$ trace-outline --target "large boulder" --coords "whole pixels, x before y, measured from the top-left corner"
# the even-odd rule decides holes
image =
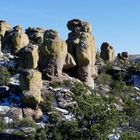
[[[22,49],[21,50],[19,54],[19,56],[20,68],[25,69],[36,69],[38,66],[39,55],[38,52],[38,46],[37,45],[29,44]]]
[[[12,54],[16,54],[18,53],[20,49],[27,45],[28,45],[29,41],[28,36],[22,31],[22,27],[19,26],[15,26],[13,29],[6,32],[4,40],[4,46],[8,51],[9,49]]]
[[[76,66],[76,63],[74,59],[70,53],[67,53],[65,60],[65,62],[63,68],[65,70],[67,70]]]
[[[34,44],[38,44],[39,45],[43,43],[43,39],[44,29],[40,28],[36,27],[38,28],[34,28],[28,27],[30,28],[26,29],[26,34],[28,35],[30,42],[30,43]]]
[[[30,69],[25,69],[27,70],[23,70],[20,75],[20,83],[23,94],[23,103],[24,101],[25,105],[30,106],[35,106],[39,104],[41,100],[41,96],[42,80],[42,76],[40,72],[36,70]]]
[[[67,44],[60,39],[57,32],[53,30],[46,30],[44,34],[43,43],[39,48],[40,55],[39,56],[40,60],[39,61],[39,67],[42,72],[43,72],[43,76],[48,79],[53,79],[54,77],[55,76],[60,77],[62,73],[62,69],[65,62],[65,58],[67,54]]]
[[[91,33],[91,26],[88,22],[84,22],[80,20],[76,19],[72,19],[74,20],[69,21],[67,25],[68,29],[72,31],[70,32],[67,40],[68,48],[69,53],[73,56],[75,61],[76,61],[77,65],[77,77],[84,83],[89,86],[94,87],[94,83],[93,76],[95,73],[95,58],[96,54],[95,41]]]
[[[0,58],[2,55],[2,50],[1,52],[2,42],[2,36],[0,34]]]
[[[6,31],[10,30],[11,28],[11,27],[6,21],[0,20],[0,34],[3,38],[5,35]]]
[[[117,58],[121,63],[129,63],[129,56],[128,52],[121,52],[123,53],[118,53]]]
[[[100,56],[104,61],[109,62],[114,62],[115,58],[115,53],[113,47],[108,43],[107,42],[103,42],[101,46],[101,51]]]

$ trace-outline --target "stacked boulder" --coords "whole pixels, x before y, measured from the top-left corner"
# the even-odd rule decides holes
[[[1,52],[3,40],[4,36],[5,38],[5,33],[11,29],[11,27],[6,21],[0,20],[0,56],[2,56],[2,52]]]
[[[100,57],[106,62],[114,62],[115,60],[115,53],[113,48],[109,43],[105,42],[103,42],[101,46],[101,50]]]
[[[38,28],[34,28],[28,27],[30,28],[26,29],[26,34],[28,35],[30,43],[35,44],[41,45],[43,43],[43,39],[44,29],[37,27]]]
[[[61,77],[62,73],[63,66],[65,62],[65,60],[67,53],[67,44],[60,39],[57,32],[53,30],[46,30],[44,34],[43,41],[42,45],[39,48],[39,66],[40,70],[43,74],[43,76],[47,79],[52,80],[56,77]]]
[[[42,76],[40,72],[36,70],[32,69],[24,69],[20,74],[20,84],[23,94],[23,101],[25,104],[25,105],[34,107],[40,103],[41,99],[41,95],[42,81]]]
[[[120,53],[122,54],[118,53],[117,58],[121,63],[129,63],[129,56],[128,52],[124,52]]]
[[[91,26],[89,23],[81,21],[82,20],[76,19],[70,20],[67,24],[68,29],[71,31],[69,34],[67,41],[68,47],[68,51],[72,56],[76,62],[76,74],[78,78],[79,79],[84,83],[89,86],[94,88],[94,83],[93,76],[95,73],[95,60],[96,52],[95,45],[95,41],[91,33]]]
[[[0,20],[0,36],[4,37],[6,32],[7,31],[11,29],[11,27],[6,21]]]
[[[5,35],[4,42],[4,47],[8,49],[10,49],[12,54],[18,54],[18,53],[20,50],[21,49],[25,46],[28,45],[29,41],[28,36],[22,31],[22,27],[18,25],[19,26],[15,26],[12,30],[8,30]]]
[[[20,79],[20,83],[23,94],[23,101],[26,106],[30,106],[34,107],[39,104],[41,100],[41,96],[42,80],[42,74],[37,70],[36,70],[38,66],[39,56],[38,49],[39,49],[38,45],[37,45],[30,43],[29,44],[23,47],[19,52],[19,61]]]
[[[30,43],[28,45],[21,49],[20,53],[19,54],[19,64],[20,68],[25,69],[36,69],[38,66],[39,57],[38,50],[38,46],[36,45],[34,45]]]

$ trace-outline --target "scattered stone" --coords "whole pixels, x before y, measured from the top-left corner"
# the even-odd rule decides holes
[[[27,119],[38,121],[36,122],[40,121],[43,115],[42,111],[40,109],[36,109],[34,110],[30,108],[26,108],[24,109],[23,110],[23,114],[24,118],[28,118]]]

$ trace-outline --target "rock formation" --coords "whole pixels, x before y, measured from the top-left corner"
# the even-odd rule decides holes
[[[65,59],[65,62],[63,68],[65,70],[67,70],[76,66],[76,63],[74,59],[70,53],[67,53],[67,55]]]
[[[11,49],[11,53],[14,54],[18,53],[19,50],[25,46],[28,45],[29,41],[28,36],[22,31],[22,27],[18,26],[15,26],[13,29],[6,32],[4,40],[4,47],[8,48],[6,49]]]
[[[11,27],[6,21],[0,20],[0,34],[3,38],[5,35],[6,31],[10,30],[11,28]]]
[[[121,63],[128,63],[129,61],[129,56],[128,52],[123,52],[121,53],[122,54],[118,53],[117,58]]]
[[[115,53],[113,48],[109,43],[105,42],[103,43],[102,43],[101,47],[101,51],[100,56],[104,61],[109,62],[114,62],[115,58]]]
[[[20,84],[23,94],[23,103],[24,101],[25,105],[30,106],[35,106],[40,103],[41,99],[41,95],[42,81],[42,76],[40,72],[36,70],[30,69],[31,70],[27,69],[25,70],[23,70],[20,75]]]
[[[69,21],[67,25],[68,29],[72,32],[70,32],[67,40],[68,48],[69,53],[73,56],[75,61],[76,61],[77,65],[77,77],[83,82],[87,85],[93,87],[94,87],[94,83],[92,75],[93,76],[95,72],[95,66],[94,68],[95,62],[96,51],[95,46],[95,41],[91,33],[91,26],[89,23],[85,22],[82,21],[77,19],[72,19],[74,20]]]
[[[0,56],[2,56],[2,50],[1,52],[2,42],[2,36],[0,34]]]
[[[37,26],[37,28],[33,28],[29,27],[30,28],[26,29],[26,34],[28,35],[30,42],[30,43],[34,44],[38,44],[39,45],[43,43],[43,38],[44,30],[42,28],[38,28]]]
[[[38,66],[39,55],[38,52],[38,46],[37,45],[29,44],[22,49],[21,50],[19,54],[19,58],[20,66],[22,69],[36,69]]]
[[[43,40],[43,44],[39,47],[40,56],[39,54],[40,59],[39,62],[39,67],[40,69],[43,73],[44,77],[46,77],[48,79],[53,79],[54,77],[55,76],[60,77],[62,73],[62,69],[65,62],[65,58],[67,54],[67,44],[60,39],[57,32],[53,30],[46,30],[44,34]]]

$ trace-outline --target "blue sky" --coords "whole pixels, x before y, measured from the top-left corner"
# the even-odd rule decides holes
[[[24,29],[30,26],[33,27],[42,27],[46,29],[52,28],[58,31],[61,38],[63,39],[67,39],[68,30],[66,26],[68,20],[70,20],[74,18],[78,18],[87,21],[91,23],[93,27],[93,34],[96,40],[96,44],[97,48],[100,48],[102,42],[106,41],[110,43],[114,48],[116,53],[124,51],[127,51],[132,54],[140,54],[140,0],[0,0],[0,19],[5,20],[11,25],[14,26],[20,24]]]

